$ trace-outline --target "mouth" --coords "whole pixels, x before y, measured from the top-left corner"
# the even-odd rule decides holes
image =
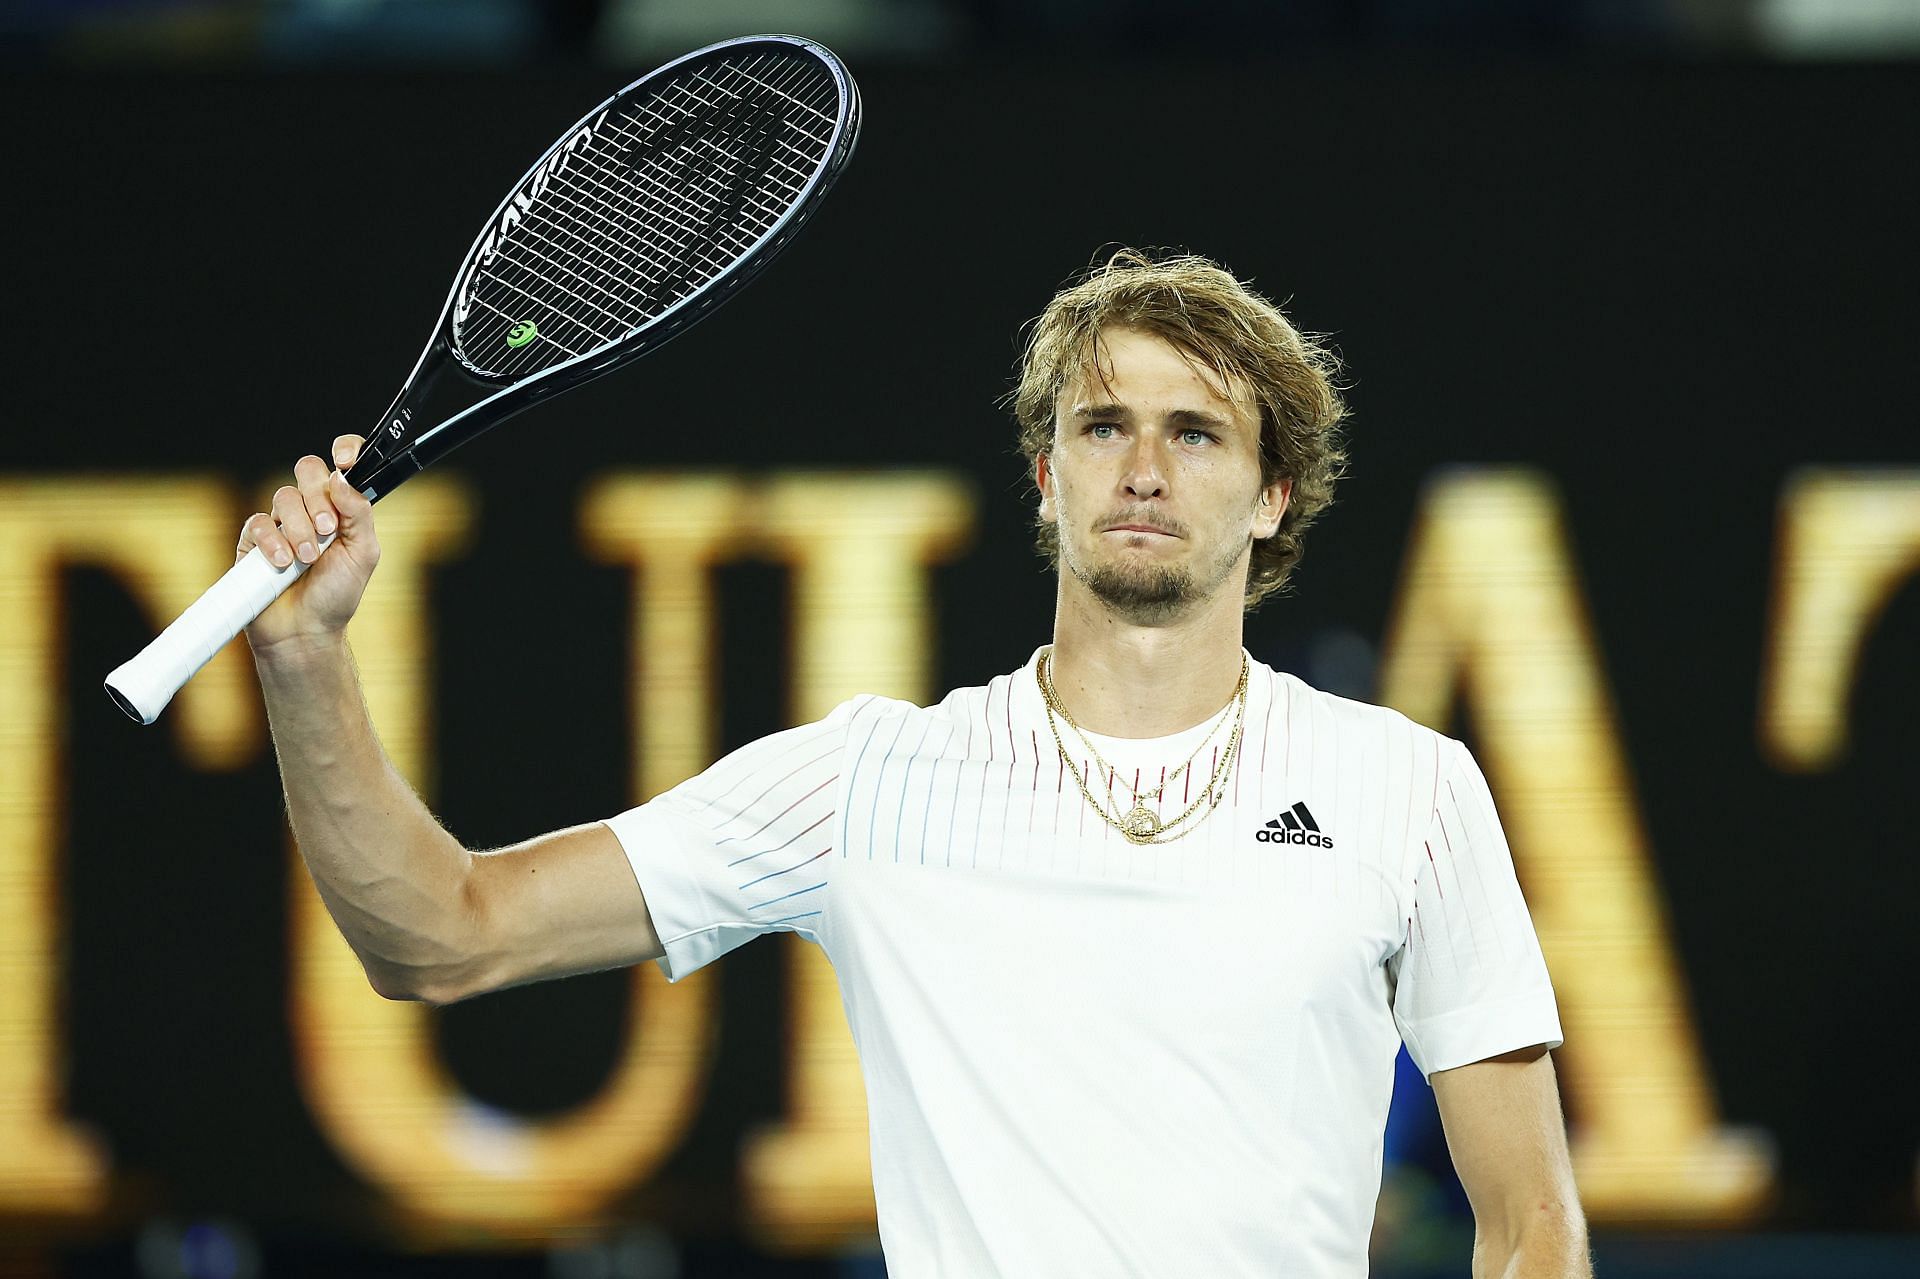
[[[1110,527],[1102,531],[1111,533],[1115,532],[1122,533],[1144,534],[1171,538],[1178,536],[1168,530],[1153,526],[1141,524],[1125,524]]]

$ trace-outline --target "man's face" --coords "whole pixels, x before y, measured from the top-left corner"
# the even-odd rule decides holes
[[[1042,495],[1042,515],[1058,525],[1062,568],[1112,611],[1135,624],[1165,623],[1226,588],[1242,595],[1251,540],[1276,531],[1291,490],[1290,480],[1260,486],[1258,407],[1242,388],[1232,388],[1163,339],[1137,330],[1111,327],[1102,332],[1095,352],[1106,378],[1088,375],[1069,381],[1056,404],[1054,448],[1038,460],[1035,477]]]

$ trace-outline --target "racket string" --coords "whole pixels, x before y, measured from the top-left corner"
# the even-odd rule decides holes
[[[601,183],[586,181],[585,186],[572,180],[569,175],[584,177],[575,170],[570,170],[555,182],[562,190],[554,194],[583,196],[605,207],[598,209],[583,207],[580,200],[569,200],[581,222],[592,226],[602,235],[625,236],[639,261],[633,264],[637,277],[622,281],[630,291],[637,285],[644,289],[647,278],[657,278],[667,270],[667,262],[674,258],[696,257],[716,274],[725,268],[728,260],[711,254],[701,254],[687,241],[675,238],[671,232],[680,228],[665,219],[653,219],[654,225],[620,219],[616,201],[618,194]],[[669,188],[660,187],[658,194],[661,199],[678,199],[688,213],[702,213]],[[620,176],[589,160],[582,166],[616,181]],[[637,308],[641,313],[631,320],[622,320],[627,331],[645,320],[644,308]],[[563,228],[586,245],[592,242],[579,232]],[[648,248],[667,255],[666,262],[647,253]],[[549,218],[542,218],[557,230],[563,229],[560,224]],[[598,154],[590,143],[581,149]],[[523,359],[514,361],[515,366],[527,362]]]
[[[725,110],[726,106],[713,100],[703,97],[685,84],[675,84],[666,87],[658,101],[664,102],[666,94],[679,93],[692,99],[709,112],[718,113]],[[817,148],[826,146],[827,139],[816,136],[802,126],[796,124],[792,126],[797,128],[815,144]],[[745,77],[753,84],[768,88],[773,88],[755,77]],[[682,104],[674,104],[685,113],[683,119],[691,115],[693,111]],[[659,121],[659,116],[649,111],[647,106],[643,105],[640,109]],[[789,95],[778,94],[782,97],[804,107]],[[792,123],[789,118],[782,122]]]
[[[623,263],[619,257],[572,228],[545,215],[544,209],[530,211],[527,221],[544,223],[560,235],[578,242],[573,246],[558,243],[530,225],[526,227],[527,235],[510,246],[502,244],[500,253],[537,276],[540,269],[506,255],[508,247],[522,248],[545,263],[598,293],[614,307],[633,312],[629,314],[619,314],[569,288],[559,280],[550,281],[553,287],[612,320],[625,332],[645,318],[633,303],[631,283],[609,267],[621,268],[630,275],[640,271],[639,263]],[[573,256],[578,265],[590,269],[597,267],[604,276],[620,287],[618,291],[610,289],[560,260],[539,251],[535,244],[545,245],[561,256]],[[606,230],[617,234],[621,228],[610,226]],[[603,263],[592,262],[594,256],[604,259]],[[644,246],[634,245],[635,252]]]
[[[661,259],[647,259],[646,265],[654,272],[660,271],[671,258],[695,254],[700,251],[686,240],[675,237],[676,225],[661,218],[652,223],[641,219],[620,220],[622,197],[604,184],[583,177],[579,182],[570,182],[555,195],[565,200],[585,225],[595,218],[601,218],[605,232],[626,236],[638,253],[662,253]],[[589,162],[582,167],[605,175],[605,170]],[[637,286],[649,276],[643,273],[633,281]],[[596,202],[601,208],[590,208],[583,202]]]
[[[551,315],[565,322],[571,327],[586,332],[595,339],[594,345],[602,345],[607,340],[592,329],[566,312],[553,309],[549,301],[516,286],[501,277],[496,277],[496,282],[506,289],[549,311]],[[567,353],[577,356],[581,352],[574,352],[550,335],[536,334]],[[488,303],[485,298],[475,297],[475,302],[484,306],[507,321],[507,313]]]
[[[601,227],[602,233],[615,235],[617,244],[623,238],[639,260],[628,266],[626,280],[620,282],[631,292],[636,285],[643,289],[648,278],[657,279],[670,269],[668,263],[647,253],[647,248],[682,259],[692,257],[709,269],[709,277],[723,270],[731,259],[700,252],[686,241],[674,238],[672,232],[678,228],[670,224],[650,225],[628,221],[623,225],[618,221],[613,199],[618,193],[599,183],[590,183],[588,189],[581,189],[578,184],[570,181],[561,184],[564,188],[560,195],[578,195],[602,205],[602,209],[582,208],[579,200],[569,201],[582,221],[590,221],[592,214],[599,213],[606,219]],[[613,317],[604,307],[593,307],[624,326],[623,331],[629,331],[645,320],[644,308],[636,307],[634,317]],[[589,162],[585,167],[618,181],[620,176]],[[566,228],[573,238],[589,243],[579,232]],[[551,219],[541,218],[557,230],[563,229]],[[610,299],[612,295],[607,289],[595,287]],[[711,213],[689,207],[687,213]],[[560,248],[544,237],[537,237],[553,247]],[[672,191],[662,190],[662,198],[672,195]],[[581,301],[587,302],[569,290],[564,290]],[[664,238],[666,245],[658,243]]]
[[[528,238],[563,253],[597,255],[603,262],[582,261],[582,265],[596,267],[609,279],[622,286],[622,294],[617,298],[635,309],[635,318],[626,321],[628,328],[644,320],[644,315],[632,301],[633,284],[621,276],[636,280],[644,278],[650,259],[643,260],[642,255],[650,250],[657,251],[660,246],[641,243],[625,245],[611,239],[596,243],[568,225],[552,221],[543,214],[530,219],[551,227],[556,234],[577,241],[577,247],[556,242],[533,227],[529,227]],[[606,245],[614,245],[635,256],[631,263],[610,250]],[[616,297],[610,291],[603,288],[601,292]]]
[[[705,221],[713,215],[711,208],[702,208],[673,186],[653,179],[652,175],[636,168],[632,173],[645,181],[650,190],[639,194],[652,195],[678,208],[681,213]],[[628,226],[628,231],[638,231],[649,238],[664,237],[682,254],[691,248],[686,241],[673,236],[672,230],[682,229],[665,219],[654,219],[668,224],[652,226]],[[733,193],[716,190],[702,177],[711,178],[711,174],[691,174],[683,164],[674,175],[684,185],[691,185],[701,194],[713,199],[730,197]],[[586,166],[610,181],[632,188],[636,185],[604,165],[589,161]],[[610,205],[618,194],[604,183],[590,183],[599,203]],[[749,194],[747,203],[769,218],[776,218],[785,210],[772,208]],[[736,251],[750,243],[753,236],[733,227],[734,234],[726,247]],[[653,120],[666,124],[678,124],[654,111],[651,103],[641,102],[635,106]],[[608,131],[625,142],[635,139],[635,135],[615,121]],[[723,174],[730,179],[739,165],[739,157],[727,152],[733,163],[720,165]],[[615,158],[593,146],[591,142],[584,148],[595,157],[612,162]],[[688,95],[705,107],[714,108],[712,100],[687,90]],[[769,157],[779,167],[793,173],[799,173],[776,154]],[[790,197],[799,189],[790,182],[782,194]],[[768,81],[749,75],[747,79],[764,86]],[[798,154],[800,149],[781,139],[781,143]],[[756,61],[755,67],[770,60],[763,58]],[[737,68],[727,67],[722,70],[738,72]],[[790,72],[789,79],[794,78],[798,72]],[[818,146],[822,140],[811,138]],[[783,93],[788,100],[799,101]],[[709,265],[717,261],[709,256]],[[668,89],[682,89],[679,84]],[[594,212],[611,212],[605,209]]]
[[[698,224],[711,224],[727,201],[737,198],[738,193],[711,192],[712,206],[704,209],[687,203],[685,197],[679,195],[650,175],[636,172],[638,183],[623,175],[598,165],[590,165],[608,181],[629,188],[637,198],[647,196],[640,183],[659,189],[656,199],[677,201],[684,205],[685,220],[679,224],[667,223],[659,232],[685,254],[699,254],[686,240],[675,239],[670,233],[676,230],[692,236]],[[750,234],[739,234],[735,228],[723,228],[711,236],[721,253],[708,255],[720,269],[757,236],[757,229]],[[778,218],[780,211],[752,202],[768,225]],[[602,184],[600,190],[602,199],[611,203],[620,193]]]
[[[654,195],[663,200],[687,202],[673,187],[658,180],[644,170],[635,169],[633,175],[646,183],[652,189],[642,195]],[[784,214],[786,208],[769,206],[748,191],[747,202],[764,215],[769,224]],[[759,227],[731,227],[738,244],[726,246],[735,251],[751,243],[763,229]],[[805,188],[804,176],[800,182],[785,181],[777,195],[790,203]],[[779,159],[775,152],[764,152],[764,159],[799,176],[799,171]],[[616,125],[610,131],[624,141],[634,137]],[[775,146],[784,146],[798,154],[805,154],[792,144],[779,139]],[[608,175],[628,186],[636,185],[617,174]],[[703,193],[720,195],[703,185]],[[595,150],[596,157],[613,158]],[[733,175],[733,168],[727,168],[728,177]],[[594,166],[598,171],[607,172],[603,167]]]
[[[496,376],[518,376],[554,359],[548,348],[571,359],[620,339],[716,279],[778,225],[820,172],[834,142],[840,91],[824,68],[796,55],[764,55],[707,66],[607,110],[589,135],[551,168],[544,188],[475,269],[465,294],[481,313],[456,317],[456,340],[470,366]],[[826,137],[816,133],[802,115],[827,121]],[[517,315],[515,297],[533,305],[532,313]],[[473,361],[475,351],[499,352],[492,360]]]
[[[645,136],[637,136],[637,134],[627,133],[624,129],[620,129],[620,125],[610,125],[609,132],[624,142],[629,142],[634,146],[647,146],[652,139]],[[680,197],[676,191],[672,186],[665,186],[656,181],[652,183],[657,189],[657,194],[665,200],[675,200]],[[807,183],[803,181],[788,185],[794,190],[788,190],[780,193],[789,198],[798,192],[800,187]],[[768,156],[768,159],[777,163],[781,163],[781,167],[799,173],[798,169],[793,169],[793,165],[786,165],[782,161],[778,161],[778,157]],[[715,192],[710,188],[703,188],[703,194],[711,194],[723,199],[722,192]],[[636,177],[649,177],[650,180],[652,175],[647,175],[643,169],[635,169]],[[804,154],[799,149],[783,142],[778,142],[777,146],[787,146],[799,154]],[[732,177],[733,170],[731,166],[726,173]],[[774,217],[778,217],[778,211],[770,211]],[[603,152],[595,152],[595,156],[603,156]],[[735,156],[735,168],[740,161]],[[591,142],[589,142],[588,147],[583,150],[591,150]],[[610,156],[606,156],[610,159],[618,159],[618,157]]]
[[[835,115],[815,105],[801,100],[784,90],[807,78],[807,73],[815,69],[811,65],[791,58],[763,56],[742,63],[724,62],[719,64],[713,73],[714,83],[719,84],[721,77],[731,75],[765,88],[791,103],[820,117],[828,125],[829,134],[836,123]],[[768,63],[777,64],[783,62],[788,64],[785,71],[773,74],[786,76],[782,83],[776,84],[758,79],[753,72]],[[816,83],[824,89],[829,104],[835,96],[831,82],[823,76],[815,76]],[[725,91],[738,92],[738,85],[720,85]],[[683,89],[686,82],[673,82],[668,89]]]
[[[632,194],[624,195],[604,183],[597,184],[596,196],[617,213],[620,203],[636,199],[677,202],[685,206],[683,212],[688,220],[706,220],[711,212],[690,204],[682,193],[657,181],[650,175],[636,171],[634,176],[656,189],[650,192],[641,190],[638,183],[604,164],[589,162],[584,166],[611,182],[631,188]],[[685,222],[675,223],[660,217],[659,233],[679,251],[685,253],[694,251],[688,243],[671,235],[671,230],[687,230]],[[582,150],[590,152],[597,160],[603,155],[589,145]],[[609,154],[606,158],[609,162],[618,162]],[[714,192],[716,203],[720,197]]]
[[[555,242],[532,227],[528,227],[526,235],[510,247],[524,250],[548,266],[575,280],[583,287],[594,291],[615,308],[631,305],[621,294],[605,287],[581,269],[592,270],[594,265],[578,256],[583,252],[596,252],[595,246],[583,240],[577,248]],[[567,289],[565,285],[556,280],[554,285],[593,309],[628,327],[634,322],[631,317],[621,316],[586,297]],[[544,246],[562,256],[574,255],[575,266],[543,252],[537,246]],[[538,275],[540,269],[528,263],[517,263]],[[508,246],[503,246],[501,251],[504,255]],[[539,221],[549,221],[542,216]]]
[[[537,228],[526,224],[533,221],[551,221],[535,210],[521,224],[526,233],[500,245],[489,275],[502,285],[546,308],[569,323],[592,333],[596,347],[611,339],[596,326],[584,323],[581,318],[553,304],[555,299],[515,286],[537,284],[548,290],[577,296],[562,284],[548,279],[529,264],[515,259],[510,252],[525,245],[530,252],[535,251],[529,242],[538,241],[563,254],[571,253],[583,266],[589,263],[591,254],[598,253],[605,257],[605,250],[596,246],[607,242],[606,235],[590,240],[576,232],[571,233],[581,244],[572,250],[540,234]],[[594,304],[593,309],[612,320],[617,327],[614,338],[632,329],[635,321]],[[502,320],[496,335],[505,334],[519,321],[494,308]],[[530,363],[525,352],[515,352],[515,358],[508,362],[507,372]],[[568,233],[561,224],[551,223],[557,232]],[[536,318],[536,338],[540,334]],[[617,300],[610,293],[609,300]],[[483,290],[476,290],[477,297]]]
[[[540,253],[530,242],[539,237],[529,236],[516,241],[512,246],[502,246],[500,251],[503,259],[530,273],[534,279],[554,289],[611,321],[623,332],[633,326],[633,320],[618,315],[570,288],[560,280],[544,275],[539,267],[512,257],[508,252],[509,248],[531,254],[545,264],[577,280],[586,287],[599,292],[616,305],[620,304],[617,297],[564,265]]]
[[[480,307],[502,317],[504,321],[512,322],[512,318],[484,299],[476,297],[473,302]],[[584,352],[576,352],[566,347],[550,336],[540,335],[543,339],[575,358]]]
[[[658,176],[644,167],[629,167],[630,176],[644,182],[648,190],[636,192],[643,200],[658,199],[701,221],[710,220],[713,209],[700,207],[679,188],[690,183],[698,193],[720,203],[735,197],[735,191],[715,189],[711,182],[713,174],[687,173],[684,166],[675,171],[657,161],[650,168],[664,171]],[[657,126],[648,130],[637,120],[610,119],[606,132],[637,149],[651,144],[664,129],[679,128],[695,117],[691,108],[681,107],[678,119],[663,115],[661,111],[674,109],[665,96],[679,91],[694,99],[707,114],[719,114],[716,105],[677,82],[666,86],[655,99],[634,102],[632,115],[645,117]],[[732,179],[742,161],[709,137],[707,145],[726,154],[733,163],[720,165],[722,179]],[[594,165],[595,170],[621,185],[638,188],[636,183],[605,165]],[[619,157],[588,144],[595,157],[617,166]],[[776,218],[785,210],[775,210],[755,200],[753,206],[768,216]],[[793,190],[781,193],[790,198]]]
[[[798,130],[812,145],[811,149],[803,149],[791,143],[782,143],[816,168],[830,141],[831,131],[827,137],[817,136],[789,118],[783,118],[782,122]],[[710,110],[717,110],[717,104],[693,92],[691,87],[677,83],[667,87],[664,93],[684,93]],[[825,114],[801,102],[759,78],[741,73],[750,83],[772,90],[780,96],[817,114]],[[811,179],[813,167],[803,171],[772,157],[775,163],[789,170],[797,178],[796,188],[804,187]],[[613,130],[620,133],[620,125],[614,124]],[[735,68],[722,68],[732,72]]]
[[[630,221],[623,225],[610,222],[606,228],[606,234],[626,233],[643,255],[645,269],[637,272],[629,287],[636,293],[645,295],[649,282],[667,275],[675,261],[696,260],[716,271],[725,269],[727,259],[704,251],[689,239],[678,239],[673,233],[684,228],[660,218],[652,224],[642,221]],[[594,213],[619,215],[619,194],[601,184],[595,183],[585,187],[571,187],[560,195],[564,197],[578,197],[607,206],[602,210],[584,210],[589,214]],[[646,251],[657,253],[658,257],[644,257]],[[578,200],[569,199],[569,203],[578,207]]]

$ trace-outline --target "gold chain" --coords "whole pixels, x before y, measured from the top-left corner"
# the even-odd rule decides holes
[[[1212,737],[1211,730],[1185,762],[1151,792],[1135,794],[1135,806],[1118,819],[1091,792],[1085,775],[1074,766],[1061,738],[1055,716],[1064,718],[1092,755],[1110,773],[1116,771],[1099,754],[1056,695],[1050,676],[1051,649],[1041,655],[1035,672],[1048,714],[1049,726],[1064,766],[1073,774],[1086,803],[1133,844],[1171,843],[1194,828],[1178,829],[1205,805],[1208,814],[1224,799],[1223,779],[1231,770],[1242,738],[1249,680],[1249,666],[1245,651],[1239,681],[1229,707],[1235,710],[1234,728],[1205,788],[1184,812],[1164,824],[1144,803],[1145,798],[1158,798],[1164,787],[1188,767]]]
[[[1198,754],[1213,737],[1219,726],[1235,708],[1246,686],[1247,676],[1246,658],[1243,652],[1243,671],[1234,696],[1216,717],[1194,752],[1151,790],[1135,792],[1136,803],[1159,799],[1165,788],[1185,773]],[[1057,708],[1081,743],[1105,772],[1118,772],[1101,754],[1060,702],[1052,686],[1049,652],[1042,660],[1041,669],[1045,682],[1043,693],[1051,709]]]

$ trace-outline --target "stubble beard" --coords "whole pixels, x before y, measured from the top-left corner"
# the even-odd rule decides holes
[[[1182,567],[1152,564],[1104,564],[1088,570],[1072,564],[1072,571],[1102,605],[1127,622],[1142,625],[1162,624],[1181,614],[1196,597],[1192,573]]]
[[[1198,603],[1214,594],[1228,579],[1244,551],[1237,548],[1222,556],[1205,586],[1197,582],[1192,571],[1184,566],[1153,563],[1108,562],[1086,567],[1063,555],[1066,566],[1104,606],[1125,622],[1136,625],[1163,625],[1180,617]]]

